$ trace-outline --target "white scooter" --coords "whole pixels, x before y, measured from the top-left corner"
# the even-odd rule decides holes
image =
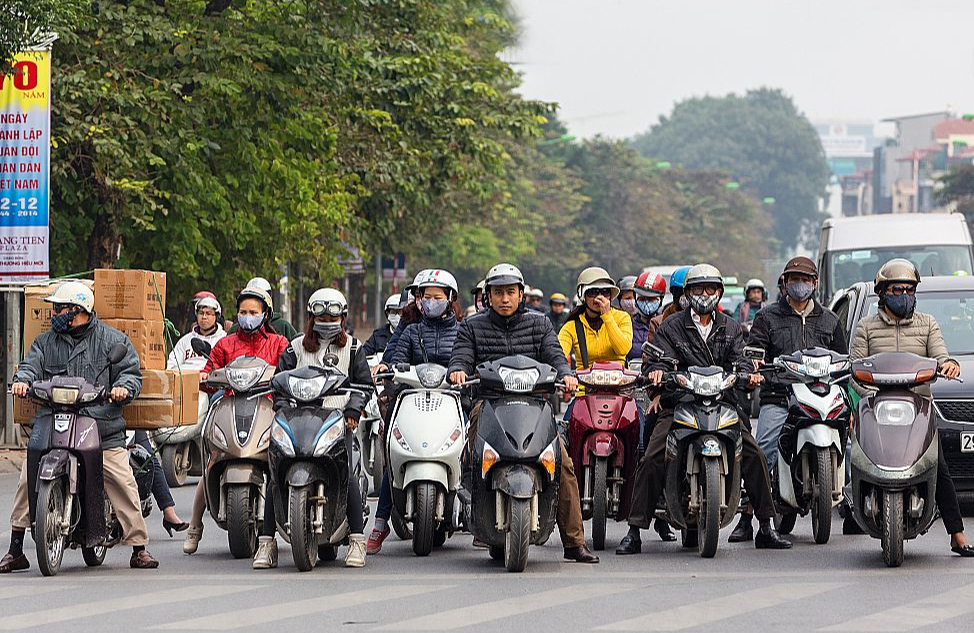
[[[198,419],[196,424],[158,429],[151,432],[150,437],[159,450],[159,457],[169,488],[179,487],[185,484],[188,476],[202,477],[204,464],[203,454],[202,429],[209,407],[209,399],[202,394],[199,399]]]
[[[413,552],[419,556],[427,556],[435,546],[443,545],[447,535],[458,529],[459,504],[456,499],[461,473],[461,456],[465,442],[465,420],[458,388],[447,385],[447,368],[434,364],[423,364],[413,367],[402,365],[395,367],[392,372],[381,374],[377,378],[391,377],[394,382],[407,386],[398,396],[389,430],[388,452],[394,508],[412,527]]]

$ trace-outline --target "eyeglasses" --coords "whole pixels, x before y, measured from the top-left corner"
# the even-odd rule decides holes
[[[915,295],[916,289],[916,285],[897,285],[893,286],[887,286],[887,292],[895,296],[900,296],[904,294]]]
[[[594,298],[600,295],[607,297],[611,297],[613,288],[594,288],[586,290],[584,297],[589,298]]]
[[[199,316],[212,317],[216,317],[216,313],[213,309],[203,308],[198,310],[197,310],[196,314]]]
[[[713,296],[718,294],[720,291],[720,287],[715,285],[695,285],[687,288],[687,292],[690,294],[699,296],[704,294]]]
[[[321,316],[325,315],[336,316],[340,316],[345,310],[345,306],[337,302],[321,301],[317,301],[310,304],[309,307],[310,312],[315,316]]]

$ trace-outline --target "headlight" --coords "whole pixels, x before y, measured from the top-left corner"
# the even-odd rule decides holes
[[[817,378],[826,376],[828,374],[832,359],[828,356],[810,356],[802,355],[801,359],[804,367],[804,372],[807,376]]]
[[[462,436],[462,430],[459,425],[451,434],[440,448],[438,452],[442,452],[447,450],[454,445],[457,440]]]
[[[897,401],[887,400],[879,403],[876,408],[876,422],[882,425],[899,426],[908,426],[913,424],[916,416],[916,410],[912,403],[904,401]]]
[[[635,382],[635,376],[630,375],[621,370],[614,370],[599,369],[586,372],[579,376],[579,381],[586,385],[595,387],[604,386],[625,386]]]
[[[690,378],[692,385],[692,390],[695,394],[706,397],[716,396],[725,389],[733,385],[737,378],[733,374],[726,376],[723,374],[716,374],[708,376],[697,374],[691,374]]]
[[[540,377],[539,369],[533,368],[522,370],[518,370],[505,367],[499,367],[498,372],[504,383],[505,390],[515,393],[525,393],[533,391],[537,382]]]
[[[497,452],[485,441],[482,456],[482,477],[485,477],[489,470],[495,465],[499,458]]]
[[[319,376],[309,379],[301,379],[292,376],[288,378],[288,388],[295,399],[302,402],[307,402],[315,400],[319,397],[326,384],[327,380],[324,376]]]
[[[549,475],[549,478],[553,481],[555,475],[556,465],[555,443],[559,441],[556,439],[541,454],[538,461],[542,464]]]
[[[284,426],[275,420],[271,427],[270,433],[273,441],[282,451],[286,455],[290,457],[295,457],[295,452],[290,434]]]
[[[65,405],[72,405],[77,402],[80,391],[76,388],[53,387],[51,391],[51,400],[55,403]]]
[[[314,458],[325,454],[334,444],[344,436],[345,430],[345,425],[343,421],[342,414],[338,412],[334,412],[325,422],[323,427],[316,442],[313,454]]]
[[[420,383],[424,388],[431,389],[439,387],[443,382],[447,374],[446,368],[433,364],[426,364],[418,366],[416,372]]]
[[[264,373],[264,368],[258,367],[250,368],[226,368],[226,374],[227,380],[231,387],[236,391],[246,391],[256,384],[260,377]]]
[[[229,445],[226,437],[223,431],[214,423],[211,428],[211,442],[218,446],[222,447],[224,449],[229,449]]]

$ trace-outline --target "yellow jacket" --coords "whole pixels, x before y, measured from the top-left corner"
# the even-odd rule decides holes
[[[598,361],[609,362],[614,361],[624,363],[632,346],[633,330],[631,317],[624,311],[613,308],[602,319],[602,327],[597,331],[591,327],[584,313],[580,317],[586,340],[589,365]],[[582,368],[583,361],[577,339],[575,321],[569,319],[561,329],[558,336],[563,351],[569,359],[573,353],[576,363],[576,369]]]

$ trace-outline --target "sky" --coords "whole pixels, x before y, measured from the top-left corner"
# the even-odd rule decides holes
[[[603,135],[622,139],[646,130],[679,101],[694,96],[734,94],[762,86],[782,88],[811,120],[878,121],[892,116],[935,111],[974,112],[974,40],[969,33],[974,20],[974,1],[960,0],[512,0],[520,18],[521,44],[503,56],[523,74],[522,95],[559,103],[559,117],[580,137]]]

